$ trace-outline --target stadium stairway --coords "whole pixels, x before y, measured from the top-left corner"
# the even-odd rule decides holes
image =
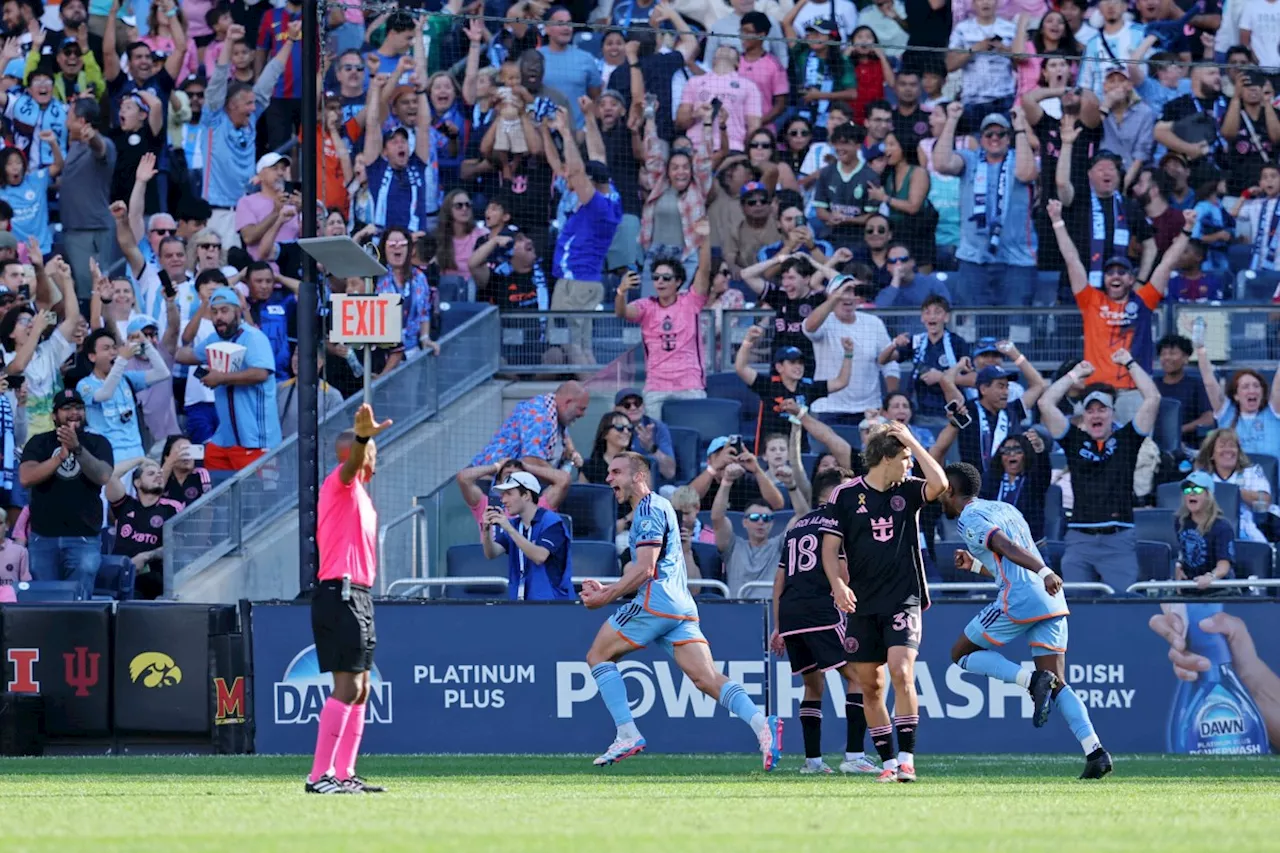
[[[379,451],[378,472],[371,489],[381,525],[411,508],[414,496],[427,492],[449,481],[500,426],[504,417],[504,381],[486,381],[438,414]],[[176,579],[176,598],[186,602],[233,603],[242,598],[257,600],[296,598],[298,591],[298,523],[296,510],[287,514],[268,532],[245,544],[242,553],[230,555],[195,573],[180,572]],[[404,525],[388,537],[385,573],[392,578],[411,576],[411,525]],[[320,448],[325,473],[333,465],[332,448]]]

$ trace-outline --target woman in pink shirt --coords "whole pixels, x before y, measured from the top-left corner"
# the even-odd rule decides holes
[[[1024,15],[1018,18],[1018,29],[1012,49],[1013,54],[1035,54],[1022,59],[1016,59],[1018,85],[1017,94],[1019,98],[1042,84],[1040,79],[1042,66],[1047,55],[1059,55],[1078,58],[1083,52],[1081,45],[1077,43],[1063,14],[1057,11],[1050,11],[1042,18],[1038,29],[1028,38],[1028,18]]]
[[[187,31],[187,19],[183,9],[178,8],[172,0],[162,0],[151,5],[148,17],[148,35],[140,39],[154,51],[169,54],[173,52],[175,43],[171,34],[171,27],[175,25]],[[176,80],[181,81],[195,73],[198,66],[196,45],[188,44],[180,73]]]
[[[488,235],[488,229],[475,221],[470,194],[465,189],[454,189],[445,196],[437,222],[436,237],[436,258],[442,275],[459,277],[467,281],[471,278],[468,266],[469,260],[479,240]]]
[[[639,275],[631,271],[622,278],[615,300],[615,316],[640,324],[645,354],[646,378],[643,394],[646,409],[651,417],[661,421],[661,409],[665,399],[692,399],[706,397],[699,313],[706,304],[710,283],[710,225],[704,216],[692,229],[699,242],[699,268],[691,288],[683,293],[679,292],[686,279],[685,268],[680,258],[659,257],[652,260],[651,267],[655,296],[628,302],[627,292],[639,283]]]

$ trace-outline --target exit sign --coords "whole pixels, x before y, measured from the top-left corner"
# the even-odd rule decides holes
[[[333,294],[330,299],[333,322],[330,337],[330,342],[348,344],[397,344],[401,342],[402,333],[401,294]]]

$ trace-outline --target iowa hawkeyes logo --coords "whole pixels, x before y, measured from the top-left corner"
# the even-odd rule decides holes
[[[170,656],[159,652],[143,652],[132,659],[129,669],[131,681],[135,683],[141,682],[144,687],[153,688],[175,686],[181,682],[182,672]]]

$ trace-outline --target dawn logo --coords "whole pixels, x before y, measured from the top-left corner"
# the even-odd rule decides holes
[[[333,684],[332,674],[320,672],[314,644],[306,647],[289,663],[280,681],[274,683],[274,716],[276,724],[307,724],[316,721],[326,700],[332,692]],[[392,723],[392,683],[382,681],[378,668],[375,664],[370,671],[370,694],[366,709],[366,723]]]

